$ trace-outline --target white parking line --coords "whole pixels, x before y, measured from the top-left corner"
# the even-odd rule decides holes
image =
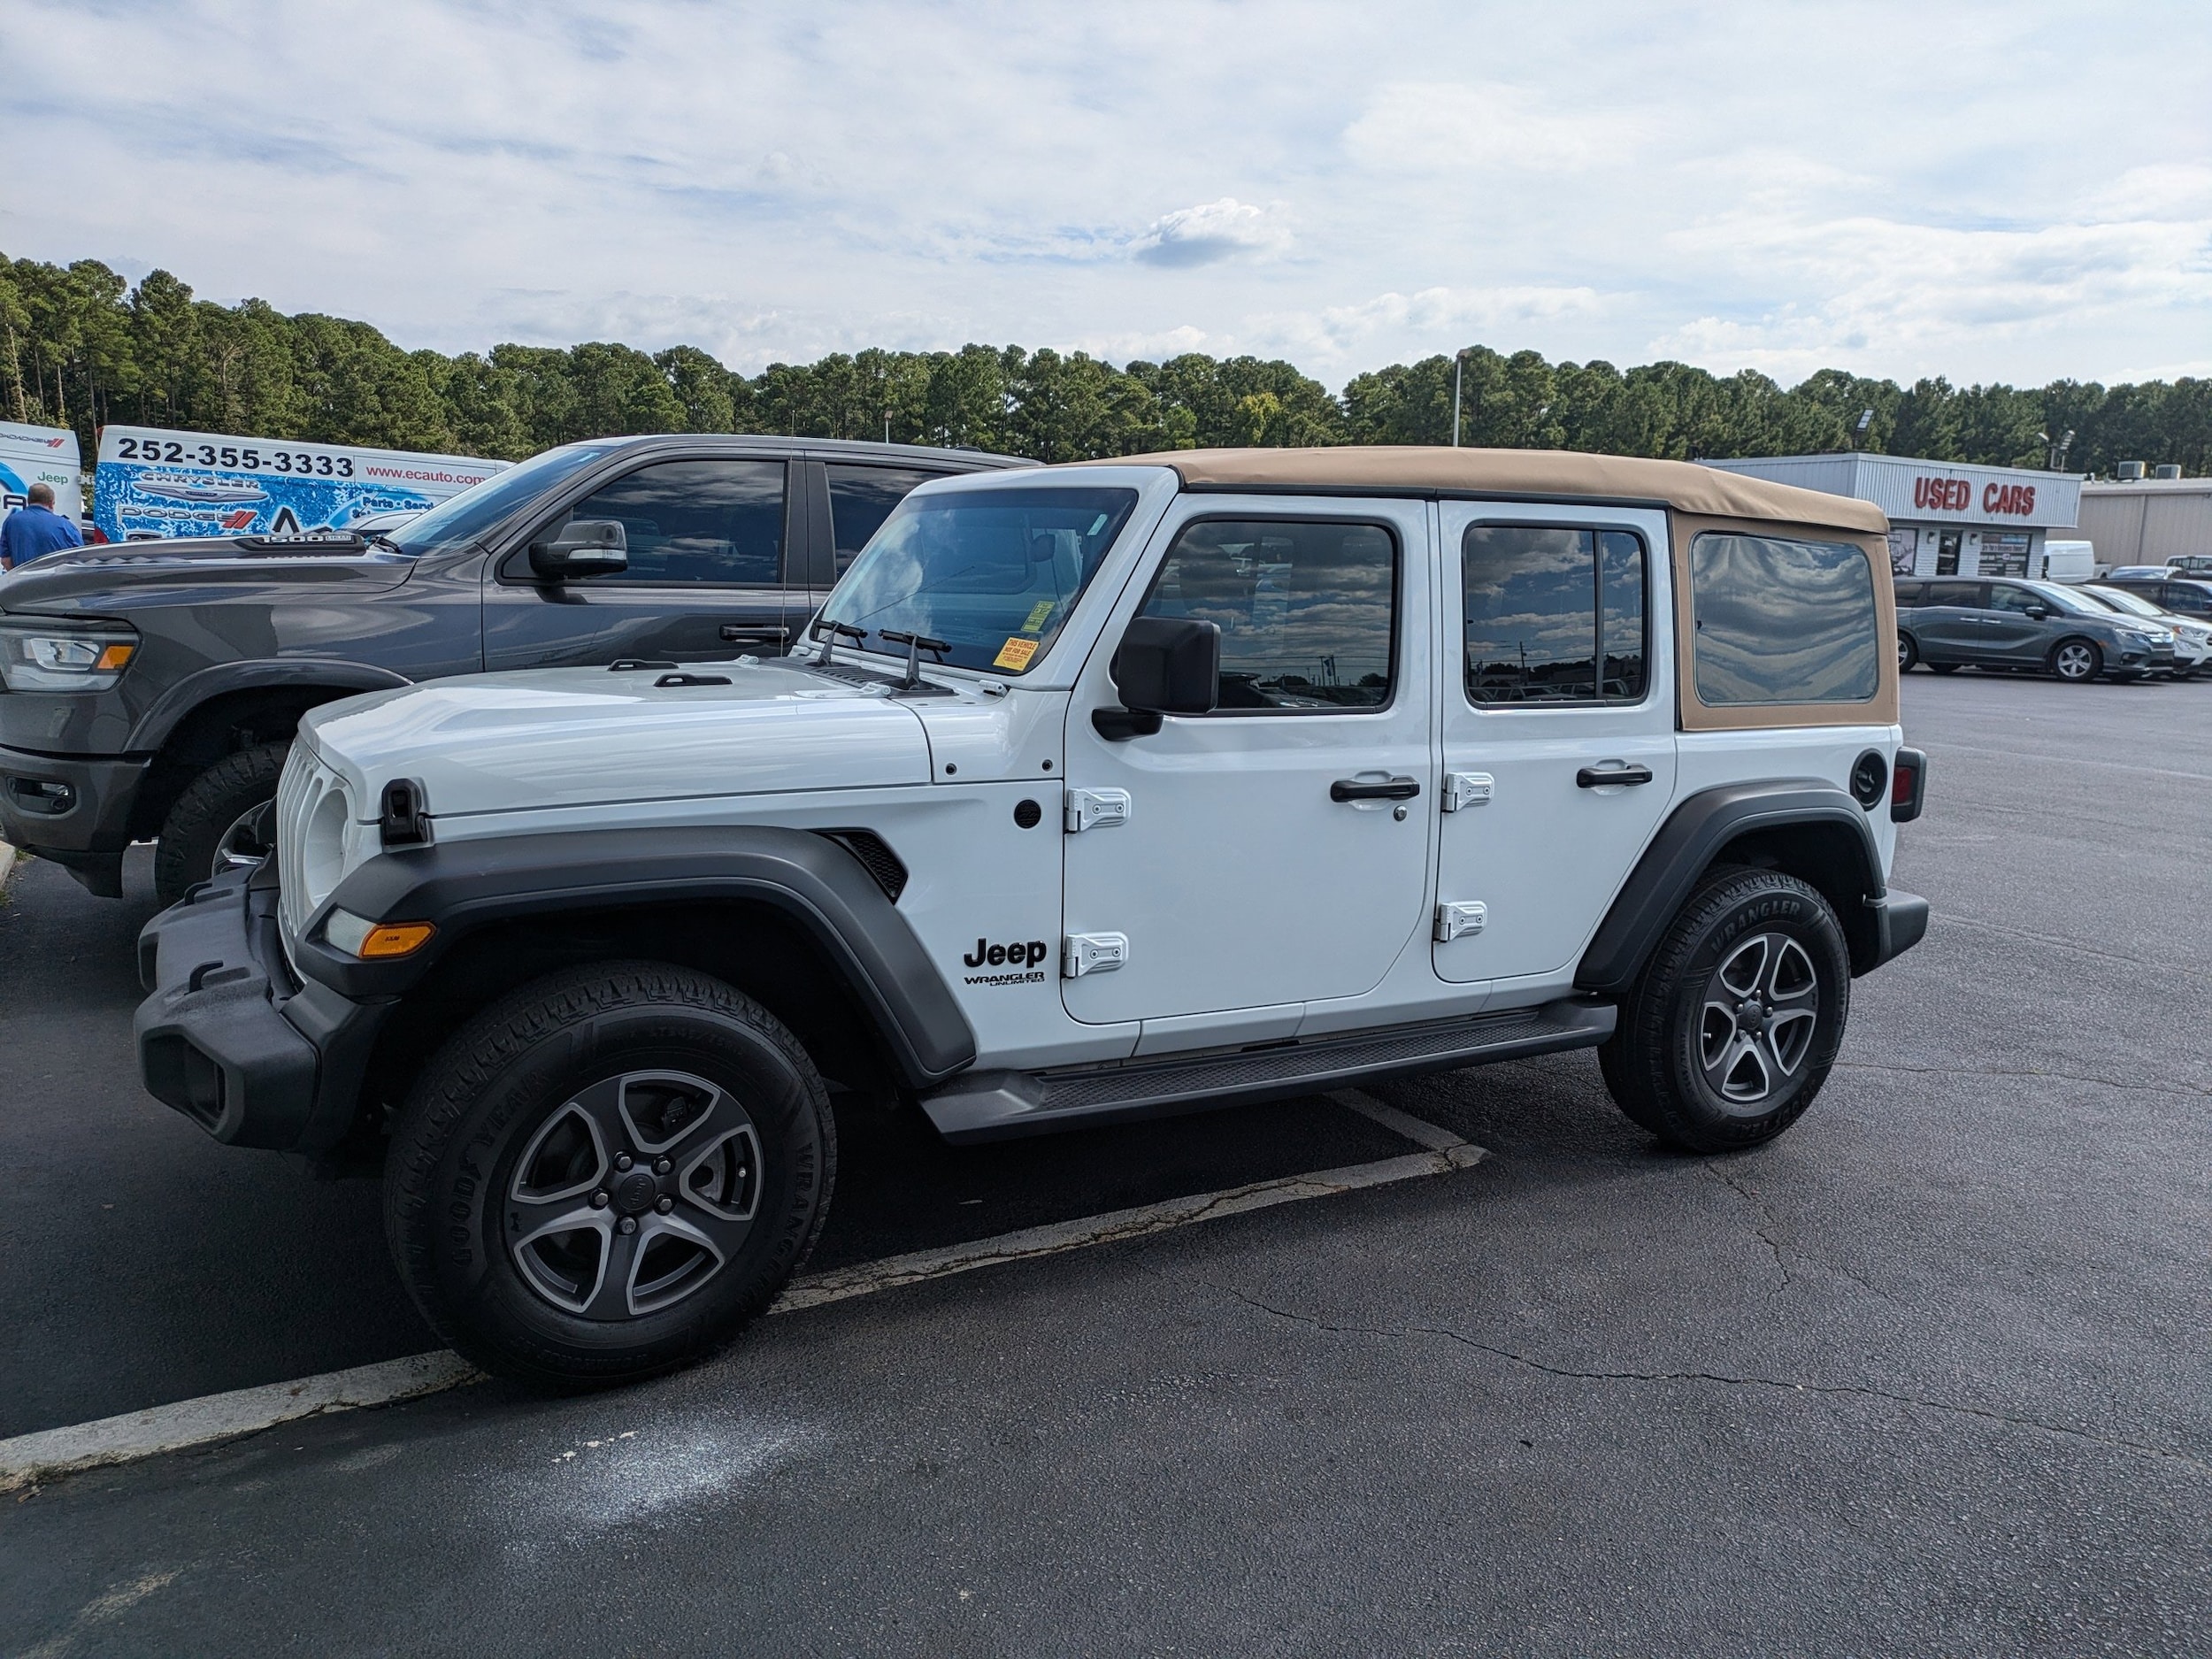
[[[122,1463],[264,1430],[304,1417],[403,1401],[481,1379],[482,1374],[450,1351],[439,1351],[284,1383],[233,1391],[0,1441],[0,1491],[8,1491],[68,1472]]]
[[[1425,1149],[1397,1157],[1256,1183],[1005,1233],[970,1243],[919,1251],[794,1279],[769,1311],[790,1313],[964,1271],[1134,1238],[1291,1202],[1367,1189],[1467,1168],[1486,1156],[1484,1148],[1355,1090],[1343,1090],[1329,1097]],[[409,1400],[483,1379],[483,1374],[451,1351],[439,1351],[284,1383],[230,1392],[0,1440],[0,1492],[16,1490],[50,1479],[250,1434],[302,1418]]]

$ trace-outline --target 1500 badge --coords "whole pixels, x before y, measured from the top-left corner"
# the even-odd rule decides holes
[[[1035,940],[996,944],[979,937],[972,952],[961,957],[964,965],[971,970],[1002,970],[998,972],[970,972],[964,981],[971,986],[991,986],[1043,982],[1047,977],[1039,968],[1051,949],[1046,941]]]

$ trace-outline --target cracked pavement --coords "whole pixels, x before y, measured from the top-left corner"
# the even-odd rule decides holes
[[[1759,1152],[1708,1161],[1662,1154],[1609,1106],[1589,1056],[1559,1056],[1375,1088],[1375,1095],[1490,1151],[1471,1169],[942,1279],[771,1319],[718,1362],[623,1394],[550,1401],[488,1385],[57,1483],[0,1509],[0,1652],[1184,1652],[2204,1654],[2212,1640],[2212,1074],[2204,995],[2212,697],[2203,687],[2072,687],[1967,675],[1907,680],[1907,731],[1933,756],[1931,817],[1906,831],[1897,879],[1934,902],[1927,942],[1856,987],[1844,1059],[1801,1125]],[[1280,1174],[1350,1162],[1315,1118],[1285,1115]],[[958,1159],[929,1164],[924,1187],[961,1179]]]

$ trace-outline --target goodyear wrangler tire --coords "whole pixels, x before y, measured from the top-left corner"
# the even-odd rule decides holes
[[[1806,882],[1772,871],[1731,868],[1713,872],[1686,902],[1622,1008],[1615,1035],[1599,1050],[1601,1072],[1615,1100],[1631,1119],[1678,1149],[1710,1154],[1749,1148],[1779,1135],[1809,1108],[1834,1062],[1847,1017],[1850,979],[1847,949],[1837,919],[1824,898]]]
[[[715,1350],[764,1310],[811,1248],[826,1215],[837,1161],[833,1125],[821,1078],[797,1041],[760,1005],[718,979],[670,964],[633,962],[568,971],[525,987],[470,1021],[426,1065],[396,1133],[384,1180],[387,1234],[403,1279],[432,1326],[482,1369],[537,1386],[569,1389],[620,1384],[692,1362]]]

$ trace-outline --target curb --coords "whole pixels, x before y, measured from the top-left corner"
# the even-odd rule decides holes
[[[12,846],[0,841],[0,887],[4,885],[19,856]]]

